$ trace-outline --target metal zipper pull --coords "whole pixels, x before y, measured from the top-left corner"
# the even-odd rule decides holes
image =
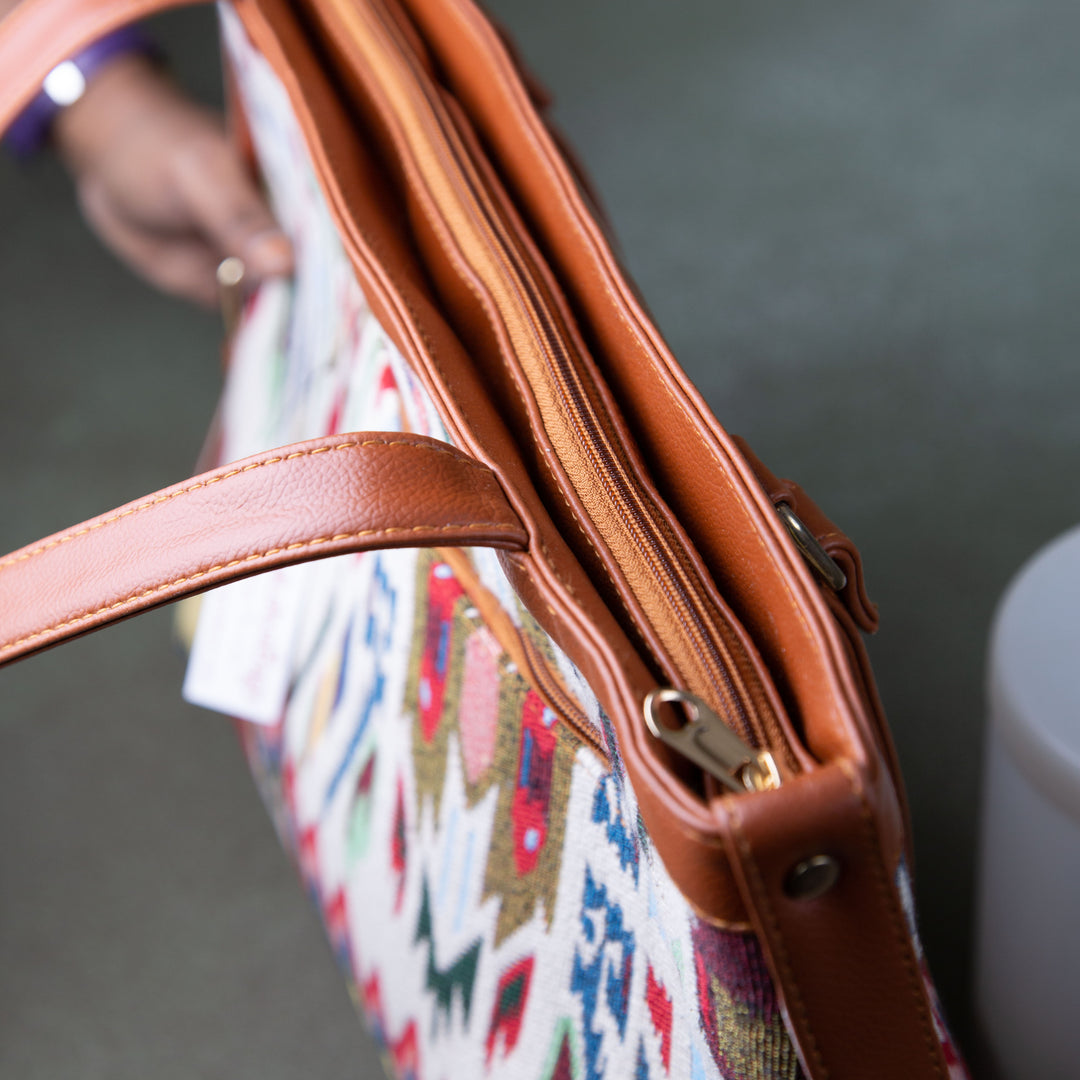
[[[659,688],[649,693],[644,702],[643,711],[645,721],[651,733],[677,752],[696,764],[733,792],[760,791],[780,787],[781,779],[774,757],[770,752],[753,748],[738,735],[703,701],[690,693],[669,688]],[[665,704],[683,705],[689,718],[681,727],[669,727],[661,718],[660,707]]]

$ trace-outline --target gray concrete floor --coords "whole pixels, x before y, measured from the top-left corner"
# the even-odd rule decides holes
[[[1080,8],[1064,0],[834,0],[809,6],[697,1],[602,4],[501,0],[495,5],[561,103],[557,113],[603,192],[629,265],[672,345],[727,427],[747,437],[774,470],[798,478],[861,545],[885,624],[871,648],[910,785],[914,810],[922,925],[931,962],[955,1025],[968,1032],[971,914],[984,706],[981,665],[995,600],[1023,559],[1076,520],[1080,458],[1077,261],[1080,244],[1080,87],[1075,64]],[[0,1077],[273,1077],[364,1075],[372,1060],[314,920],[263,816],[226,723],[177,703],[181,664],[160,613],[3,672],[0,703]],[[77,220],[62,173],[47,160],[24,170],[0,164],[0,452],[3,460],[0,547],[6,550],[187,474],[216,393],[215,323],[150,294],[98,251]],[[205,15],[170,17],[165,28],[186,79],[211,96]]]

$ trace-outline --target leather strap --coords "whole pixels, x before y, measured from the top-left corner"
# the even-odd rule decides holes
[[[775,980],[784,990],[783,1007],[806,1074],[816,1080],[864,1080],[880,1078],[949,1080],[949,1069],[933,1015],[922,968],[892,863],[883,853],[877,817],[858,772],[843,762],[791,779],[775,792],[721,800],[714,809],[728,819],[728,852]],[[795,868],[821,855],[834,861],[839,875],[834,885],[818,896],[800,895]]]
[[[490,469],[446,444],[412,434],[356,433],[307,441],[236,462],[122,507],[0,559],[0,666],[142,611],[244,576],[307,560],[377,548],[485,545],[523,552],[529,538]]]

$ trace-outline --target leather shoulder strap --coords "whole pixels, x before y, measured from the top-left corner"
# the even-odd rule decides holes
[[[0,666],[137,613],[235,579],[290,564],[350,552],[393,547],[485,545],[521,551],[527,547],[527,534],[490,469],[447,445],[417,435],[357,433],[314,440],[251,457],[165,489],[0,559]]]

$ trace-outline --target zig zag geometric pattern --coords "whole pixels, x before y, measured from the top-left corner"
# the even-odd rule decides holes
[[[648,843],[608,719],[572,665],[522,610],[494,554],[480,549],[453,567],[437,553],[402,550],[328,560],[305,567],[305,607],[294,646],[288,700],[276,727],[241,726],[244,745],[267,804],[323,917],[336,957],[394,1072],[401,1080],[500,1077],[510,1080],[599,1080],[603,1078],[792,1080],[801,1074],[760,949],[752,934],[706,925],[690,909]],[[268,446],[341,430],[407,430],[447,439],[431,401],[369,311],[330,220],[284,91],[226,7],[223,33],[277,216],[293,240],[300,270],[293,287],[265,286],[249,304],[246,323],[264,327],[257,353],[238,336],[226,399],[226,456],[235,457]],[[547,689],[530,683],[513,659],[508,624],[548,666]],[[595,734],[585,742],[549,694],[560,683]],[[501,621],[484,619],[490,604],[502,609]],[[268,346],[267,325],[281,328]]]

